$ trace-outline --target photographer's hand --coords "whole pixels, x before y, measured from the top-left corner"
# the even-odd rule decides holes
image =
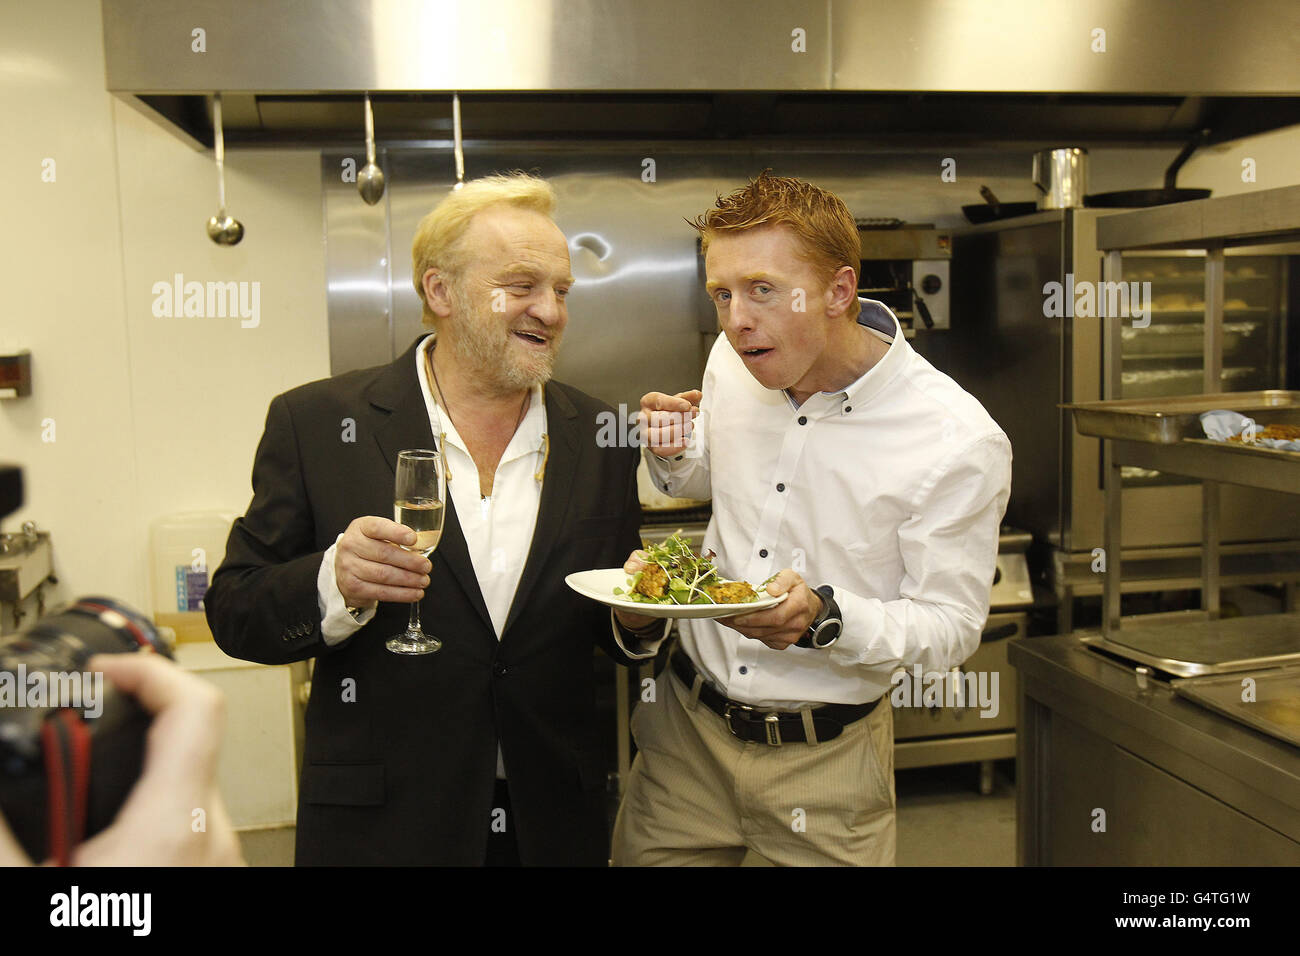
[[[3,816],[0,814],[0,866],[25,866],[31,864],[12,834]]]
[[[214,686],[152,653],[94,655],[86,665],[90,671],[100,671],[119,689],[136,697],[143,708],[155,716],[148,732],[143,772],[111,826],[75,848],[73,865],[150,866],[210,865],[243,865],[238,842],[216,785],[215,771],[224,722],[224,698]],[[0,817],[0,865],[21,865],[30,863]]]

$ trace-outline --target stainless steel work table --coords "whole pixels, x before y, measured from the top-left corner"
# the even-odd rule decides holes
[[[1134,669],[1084,648],[1077,635],[1017,639],[1008,646],[1009,661],[1019,672],[1017,767],[1017,861],[1021,865],[1300,865],[1300,750],[1174,695],[1167,682],[1150,677],[1146,691],[1139,688]]]

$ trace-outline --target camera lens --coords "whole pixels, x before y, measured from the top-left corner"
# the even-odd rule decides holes
[[[0,639],[0,808],[27,854],[39,862],[52,853],[65,854],[81,839],[93,835],[111,822],[140,773],[150,716],[129,696],[118,692],[100,675],[85,667],[92,654],[152,651],[170,658],[171,653],[148,618],[115,599],[92,596],[50,614],[19,633]],[[76,808],[76,814],[50,818],[51,792],[61,795],[56,805]]]

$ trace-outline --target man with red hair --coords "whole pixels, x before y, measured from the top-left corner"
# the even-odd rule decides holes
[[[699,390],[642,397],[650,472],[658,487],[675,497],[712,498],[713,512],[704,542],[725,577],[769,583],[768,593],[788,598],[770,609],[722,620],[686,620],[655,701],[639,704],[632,721],[639,750],[616,824],[613,851],[616,864],[739,864],[748,848],[777,864],[890,865],[895,855],[891,674],[905,667],[943,675],[975,652],[987,614],[999,526],[1009,496],[1011,449],[1004,433],[975,399],[910,348],[888,308],[856,296],[860,243],[853,217],[838,197],[809,183],[764,174],[696,219],[706,257],[707,288],[722,326]],[[629,571],[642,565],[639,551],[628,560]]]

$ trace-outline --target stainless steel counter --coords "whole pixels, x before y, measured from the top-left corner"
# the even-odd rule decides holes
[[[1300,865],[1300,750],[1174,695],[1167,682],[1150,677],[1142,690],[1133,669],[1086,649],[1075,635],[1014,640],[1008,647],[1009,662],[1019,670],[1017,780],[1018,791],[1017,860],[1022,865]]]

